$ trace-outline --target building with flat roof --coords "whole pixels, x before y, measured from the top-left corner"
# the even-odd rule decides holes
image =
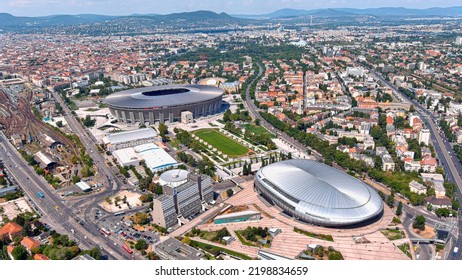
[[[85,182],[82,181],[77,183],[76,182],[76,186],[82,190],[83,192],[87,192],[91,190],[91,187]]]
[[[200,260],[204,255],[203,253],[190,246],[187,245],[174,238],[171,237],[160,243],[155,246],[155,252],[159,255],[160,259],[165,260]]]
[[[235,212],[233,213],[216,216],[214,219],[214,223],[217,224],[231,223],[256,220],[260,220],[262,215],[258,212],[252,211],[242,211],[240,212]]]
[[[115,150],[112,154],[120,165],[123,167],[127,167],[132,165],[135,166],[139,166],[142,159],[141,158],[139,154],[137,154],[134,148],[130,147],[130,148],[121,149],[119,150]]]
[[[258,250],[258,258],[261,260],[290,260],[292,259],[276,254],[265,251],[261,250]]]
[[[154,172],[160,171],[164,169],[173,167],[179,165],[178,162],[163,149],[152,143],[149,143],[133,147],[135,150],[145,162],[148,168],[149,168]]]
[[[173,196],[166,195],[162,195],[153,199],[153,204],[152,219],[153,223],[165,228],[169,228],[174,226],[178,224],[178,215],[175,206],[175,202]]]
[[[171,227],[179,223],[180,218],[188,218],[193,215],[199,213],[203,208],[203,204],[211,202],[213,199],[212,180],[209,176],[196,174],[188,174],[186,180],[180,180],[184,182],[180,184],[171,184],[167,183],[162,186],[164,195],[154,198],[152,217],[154,223],[166,228]],[[178,173],[178,170],[170,170],[166,177],[170,177],[170,174]],[[173,214],[174,212],[177,219],[173,219]]]
[[[144,129],[139,129],[131,131],[127,131],[109,134],[102,138],[103,143],[109,151],[113,151],[124,148],[133,147],[144,144],[149,143],[153,143],[160,140],[157,133],[154,129],[150,128],[142,128]]]
[[[165,169],[173,167],[178,165],[178,162],[172,157],[163,149],[159,147],[153,143],[148,143],[137,146],[113,151],[113,155],[121,166],[126,167],[133,165],[134,166],[139,166],[143,160],[147,167],[151,169],[154,173]]]
[[[444,178],[442,174],[436,173],[420,173],[420,177],[425,181],[434,182],[432,183],[439,182],[444,183]]]
[[[10,193],[13,193],[17,191],[17,187],[13,186],[8,186],[0,188],[0,197],[3,197]]]

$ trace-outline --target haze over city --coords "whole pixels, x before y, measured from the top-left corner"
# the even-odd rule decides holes
[[[454,0],[439,1],[433,0],[391,0],[386,2],[377,0],[357,0],[353,1],[339,0],[322,1],[312,0],[224,0],[209,1],[201,0],[176,1],[110,0],[89,0],[77,1],[55,0],[0,0],[0,12],[10,13],[17,16],[42,16],[58,14],[91,14],[114,15],[147,14],[163,14],[183,12],[189,12],[199,10],[208,10],[220,13],[223,12],[230,14],[260,14],[269,13],[282,8],[301,9],[344,8],[358,8],[399,7],[423,9],[433,7],[448,7],[460,5],[460,1]]]

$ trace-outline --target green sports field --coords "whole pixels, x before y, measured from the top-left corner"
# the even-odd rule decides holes
[[[200,130],[195,132],[196,137],[197,136],[223,153],[232,156],[241,156],[247,154],[248,149],[240,144],[229,138],[215,130],[211,129]]]

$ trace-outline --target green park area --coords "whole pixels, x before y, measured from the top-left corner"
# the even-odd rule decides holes
[[[215,130],[211,129],[200,130],[195,132],[194,134],[223,153],[229,156],[234,157],[241,156],[247,154],[248,149],[235,141],[229,138]]]

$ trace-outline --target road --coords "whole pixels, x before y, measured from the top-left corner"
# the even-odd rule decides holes
[[[249,111],[250,115],[255,119],[260,120],[260,125],[266,129],[274,134],[276,134],[278,138],[288,143],[291,148],[295,148],[304,154],[307,150],[311,150],[311,154],[315,156],[317,160],[321,159],[322,155],[308,147],[307,147],[285,133],[279,130],[274,127],[263,118],[262,118],[258,112],[258,110],[250,96],[250,91],[251,85],[255,82],[259,80],[263,73],[262,67],[260,63],[257,64],[259,68],[258,73],[247,86],[246,91],[245,100],[246,106]]]
[[[63,109],[65,118],[70,128],[80,139],[87,153],[93,160],[99,174],[101,174],[105,181],[103,191],[79,201],[73,201],[74,207],[79,209],[79,212],[83,214],[82,220],[89,225],[87,229],[92,236],[101,236],[97,222],[92,220],[91,217],[92,210],[97,209],[102,209],[96,204],[108,196],[112,196],[119,192],[124,184],[120,180],[106,164],[104,157],[98,151],[96,139],[86,130],[82,126],[78,120],[74,116],[59,94],[59,93],[51,89],[50,89],[55,101],[59,103]],[[118,259],[137,259],[140,257],[135,255],[129,256],[117,243],[109,242],[105,239],[101,239],[103,249],[106,245],[112,252],[116,252],[119,257]]]
[[[431,132],[431,139],[433,142],[437,156],[445,171],[446,177],[447,180],[456,184],[457,186],[456,192],[459,201],[462,201],[462,179],[460,175],[462,172],[462,165],[456,156],[455,156],[451,146],[445,137],[443,138],[436,124],[438,119],[433,115],[424,107],[416,101],[411,99],[403,93],[394,85],[386,80],[378,73],[370,69],[371,73],[384,84],[390,87],[394,92],[397,95],[411,103],[415,107],[417,115],[421,117],[426,126]],[[454,247],[462,247],[462,238],[461,232],[459,232],[458,238],[454,241]],[[462,254],[459,249],[459,253],[455,255],[450,254],[448,259],[453,259],[462,260]],[[459,214],[458,227],[460,231],[462,230],[462,220]]]
[[[36,174],[32,167],[28,165],[19,153],[6,138],[3,133],[0,133],[0,158],[2,158],[5,166],[17,184],[29,199],[32,205],[43,218],[48,221],[52,227],[58,229],[59,232],[64,233],[68,235],[79,243],[80,247],[87,249],[91,249],[102,242],[98,235],[93,234],[91,229],[88,229],[86,223],[78,224],[78,217],[73,213],[73,209],[66,206],[51,186],[46,182],[44,178]],[[121,255],[103,246],[102,253],[111,256],[116,259],[122,258]],[[45,197],[40,198],[37,193],[40,191]]]

